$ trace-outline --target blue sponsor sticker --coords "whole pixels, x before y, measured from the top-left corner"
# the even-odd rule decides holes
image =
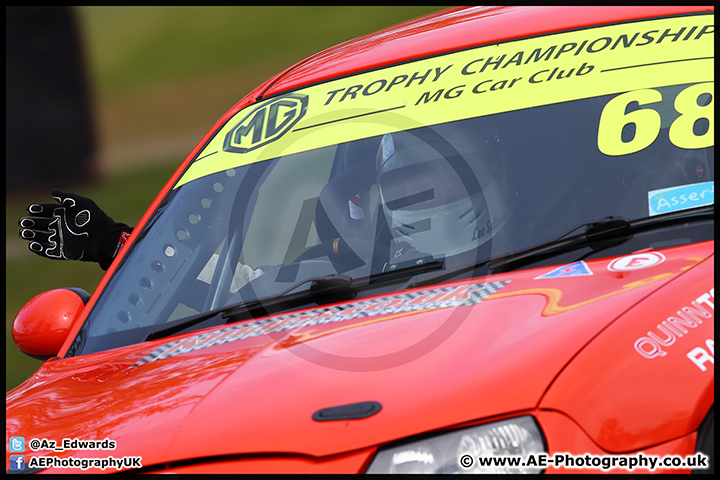
[[[547,273],[534,278],[536,279],[557,278],[593,275],[593,273],[584,261],[580,261],[559,267]]]
[[[702,206],[714,204],[714,182],[700,183],[680,186],[651,191],[648,193],[649,209],[649,216],[653,216]]]

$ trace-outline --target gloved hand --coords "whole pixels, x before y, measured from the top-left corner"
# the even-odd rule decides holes
[[[53,189],[52,196],[59,204],[33,204],[27,207],[27,214],[33,216],[19,218],[20,237],[29,241],[29,249],[36,254],[49,258],[98,262],[103,270],[107,269],[122,245],[127,239],[132,229],[125,224],[115,222],[90,199],[82,196]]]

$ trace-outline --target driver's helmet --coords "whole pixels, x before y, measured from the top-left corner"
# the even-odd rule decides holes
[[[500,138],[494,129],[480,128],[472,120],[387,134],[383,136],[377,154],[377,179],[382,207],[395,245],[408,245],[416,251],[441,258],[475,249],[493,238],[507,221],[510,213],[508,206],[511,193],[501,152]]]

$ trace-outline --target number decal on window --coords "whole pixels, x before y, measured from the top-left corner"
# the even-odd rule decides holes
[[[714,145],[714,82],[695,84],[685,89],[678,94],[674,103],[675,109],[680,115],[673,123],[669,130],[670,141],[679,148],[692,149],[706,148]],[[699,135],[695,135],[694,128],[696,122],[701,119],[707,119],[709,124],[706,133]],[[710,100],[707,105],[698,105],[701,95],[710,94]]]
[[[650,108],[639,109],[626,113],[629,105],[634,102],[641,106],[648,105],[662,101],[662,93],[653,89],[644,89],[629,92],[619,95],[608,102],[601,115],[598,131],[598,148],[604,154],[610,156],[620,156],[637,152],[651,145],[659,136],[661,125],[661,117],[658,112]],[[669,139],[677,147],[687,149],[705,148],[714,145],[714,81],[690,86],[681,91],[674,100],[674,107],[679,115],[672,123],[669,130]],[[623,142],[622,133],[631,123],[635,126],[635,134],[631,140]],[[695,130],[696,122],[707,119],[707,130],[701,134],[696,134]],[[710,101],[705,105],[699,105],[700,98],[706,95],[710,95]],[[704,125],[697,129],[704,130]]]
[[[653,143],[659,134],[661,123],[661,118],[658,112],[648,109],[641,109],[625,113],[629,104],[636,101],[640,106],[662,101],[662,94],[656,90],[646,89],[628,92],[620,95],[609,101],[602,112],[598,132],[598,146],[601,152],[607,155],[614,156],[625,155],[639,151],[647,147]],[[635,134],[632,140],[623,143],[622,136],[623,129],[630,123],[635,124]]]

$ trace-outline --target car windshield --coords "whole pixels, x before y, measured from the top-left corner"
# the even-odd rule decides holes
[[[357,278],[440,259],[449,270],[544,243],[585,222],[616,215],[632,220],[713,204],[714,187],[712,35],[698,35],[713,17],[698,15],[598,27],[465,50],[325,82],[263,100],[240,111],[219,128],[148,221],[102,293],[67,355],[89,353],[143,341],[152,328],[197,314],[277,294],[306,279],[336,274]],[[662,43],[659,31],[676,31],[684,27],[696,33]]]

